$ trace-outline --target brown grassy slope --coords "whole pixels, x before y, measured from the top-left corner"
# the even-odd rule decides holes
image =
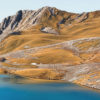
[[[10,36],[4,40],[4,41],[0,43],[1,47],[0,45],[0,54],[9,52],[13,50],[17,50],[24,49],[24,46],[28,46],[27,45],[32,48],[33,47],[46,45],[54,43],[56,43],[69,40],[77,39],[81,38],[94,37],[99,37],[100,35],[100,27],[99,29],[100,24],[99,22],[100,18],[95,18],[94,20],[87,22],[80,23],[68,26],[63,26],[60,30],[60,35],[56,35],[43,33],[40,31],[40,26],[34,27],[26,31],[21,32],[21,35],[16,35]]]
[[[38,59],[32,61],[38,63],[50,64],[50,63],[54,64],[58,64],[62,63],[63,64],[64,63],[73,65],[74,64],[78,64],[82,61],[81,60],[79,57],[75,56],[73,52],[68,50],[61,49],[57,48],[59,49],[55,48],[46,48],[48,49],[44,49],[42,50],[37,52],[37,53],[31,55],[34,57],[38,57]]]
[[[51,16],[51,14],[48,10],[46,11],[45,12],[43,16],[40,20],[41,20],[40,24],[29,28],[30,29],[24,30],[26,31],[21,31],[21,35],[11,35],[5,39],[0,43],[0,54],[4,54],[9,52],[32,48],[34,47],[47,45],[61,42],[71,40],[83,38],[92,37],[100,37],[100,17],[100,13],[99,11],[95,12],[92,12],[88,14],[88,18],[87,19],[83,21],[78,23],[74,21],[68,20],[65,21],[65,23],[59,24],[59,29],[58,26],[57,27],[59,21],[61,21],[61,19],[66,18],[70,16],[70,20],[71,19],[75,18],[77,14],[67,13],[59,11],[56,8],[55,11],[55,15],[53,16]],[[32,55],[37,57],[40,59],[36,60],[31,60],[27,61],[27,59],[25,60],[21,60],[24,64],[25,62],[30,64],[31,62],[44,63],[68,63],[70,62],[77,63],[78,60],[80,64],[81,60],[81,59],[75,55],[72,51],[69,52],[68,50],[56,49],[51,49],[53,48],[40,51],[39,52],[41,53],[32,54]],[[59,33],[59,35],[52,34],[46,33],[41,32],[40,30],[42,27],[46,27],[47,26],[52,27],[58,31]],[[86,50],[94,44],[94,45],[98,44],[99,41],[95,41],[97,42],[87,42],[80,44],[77,46],[77,44],[74,44],[78,47]],[[89,55],[90,54],[81,54],[83,58]],[[19,62],[19,60],[19,59],[14,60]],[[67,24],[70,23],[69,25]],[[28,48],[25,48],[26,47]]]
[[[19,75],[20,76],[34,78],[39,79],[43,79],[56,80],[60,80],[62,78],[63,74],[60,73],[55,70],[47,69],[24,69],[20,70],[14,70],[8,71],[12,74]]]
[[[46,9],[39,20],[39,24],[35,26],[31,27],[30,28],[26,30],[21,32],[21,35],[11,35],[9,36],[0,43],[0,54],[6,53],[11,51],[16,50],[24,49],[24,46],[28,46],[27,45],[31,48],[33,47],[46,45],[59,42],[70,40],[82,38],[91,37],[96,37],[100,36],[100,27],[99,29],[100,23],[99,24],[100,18],[100,11],[97,11],[88,13],[87,18],[81,22],[77,22],[76,19],[79,14],[71,13],[63,11],[61,11],[55,8],[53,8],[54,10],[54,14],[51,13],[49,9]],[[39,30],[44,27],[51,27],[58,31],[59,33],[59,35],[47,34],[44,33]],[[63,19],[64,21],[61,23],[60,23]]]

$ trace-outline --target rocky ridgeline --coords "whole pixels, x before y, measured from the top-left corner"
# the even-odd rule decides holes
[[[16,13],[16,15],[12,16],[10,16],[6,18],[1,22],[3,23],[0,23],[0,34],[1,34],[0,39],[1,41],[4,37],[8,36],[8,35],[13,33],[16,32],[27,29],[31,27],[40,23],[40,20],[44,13],[47,9],[50,11],[50,12],[52,16],[54,12],[52,11],[56,8],[44,7],[40,9],[35,11],[33,10],[22,10],[24,11],[21,10]]]
[[[79,14],[71,13],[59,10],[55,8],[51,7],[44,7],[38,10],[22,10],[18,11],[15,15],[11,16],[8,17],[3,20],[1,24],[0,22],[0,41],[4,39],[4,38],[10,34],[21,31],[21,30],[25,30],[29,28],[38,24],[40,25],[41,23],[41,26],[44,22],[43,20],[44,16],[48,18],[44,19],[46,24],[46,26],[43,25],[43,27],[41,27],[41,31],[47,33],[59,34],[58,33],[54,28],[55,27],[49,26],[51,25],[47,26],[48,24],[48,20],[50,20],[54,23],[52,18],[53,18],[54,16],[57,21],[56,25],[59,30],[59,25],[62,24],[68,25],[73,23],[74,22],[79,23],[84,21],[88,18],[89,14],[90,13],[85,13]],[[60,16],[60,19],[57,18],[57,16]]]

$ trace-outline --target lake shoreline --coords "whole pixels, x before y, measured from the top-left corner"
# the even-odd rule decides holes
[[[59,82],[57,83],[62,82],[67,83],[65,82],[75,84],[80,86],[83,87],[92,89],[98,91],[100,90],[100,88],[97,88],[90,85],[86,85],[80,84],[74,82],[70,82],[65,80],[59,79],[46,79],[38,78],[34,78],[27,76],[29,77],[21,75],[19,73],[19,75],[13,72],[16,72],[16,70],[10,70],[12,69],[8,70],[10,69],[0,68],[0,75],[4,74],[5,75],[13,75],[22,77],[26,78],[30,80],[29,82],[32,82],[33,80],[33,83],[38,83],[36,84],[41,83],[47,82],[45,83]],[[25,70],[31,69],[35,69],[33,68],[28,68]]]
[[[1,90],[0,94],[1,100],[34,100],[32,99],[39,100],[66,100],[67,97],[70,100],[74,100],[72,99],[79,100],[99,100],[100,96],[100,92],[98,91],[93,90],[86,87],[83,87],[73,83],[62,81],[50,81],[52,80],[47,81],[40,79],[31,79],[29,80],[35,81],[35,84],[34,82],[32,83],[28,83],[25,81],[27,80],[28,81],[29,79],[26,79],[21,83],[20,84],[21,80],[24,80],[24,79],[19,77],[17,76],[16,78],[12,76],[6,75],[0,75],[0,90]],[[9,93],[9,95],[5,96],[4,95]]]

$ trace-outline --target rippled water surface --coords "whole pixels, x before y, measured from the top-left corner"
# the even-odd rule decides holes
[[[75,85],[74,84],[58,82],[54,83],[55,82],[49,83],[33,83],[35,84],[29,83],[31,84],[21,83],[21,81],[25,80],[22,78],[17,77],[2,75],[0,75],[0,100],[100,100],[100,94],[99,90],[98,92],[94,90],[89,89]]]

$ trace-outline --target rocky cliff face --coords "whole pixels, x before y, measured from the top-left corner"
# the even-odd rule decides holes
[[[23,10],[18,11],[15,15],[11,16],[8,17],[3,20],[1,24],[0,22],[0,32],[1,36],[0,37],[0,41],[7,36],[12,33],[15,32],[23,30],[25,30],[31,27],[39,24],[40,26],[41,24],[41,28],[50,27],[52,28],[50,29],[54,28],[59,29],[59,27],[61,24],[68,25],[74,23],[78,23],[86,20],[87,19],[89,14],[87,13],[78,14],[72,13],[67,12],[59,10],[55,8],[49,7],[43,7],[43,8],[33,11],[35,10],[25,10],[21,11]],[[58,32],[54,32],[52,33],[56,33]]]
[[[57,19],[56,26],[59,26],[59,24],[63,24],[67,25],[72,23],[75,22],[77,23],[82,22],[88,19],[88,18],[95,17],[93,18],[98,17],[100,17],[100,11],[93,12],[89,13],[85,13],[79,14],[71,13],[59,10],[55,8],[49,7],[44,7],[38,10],[22,10],[18,11],[15,15],[11,16],[8,17],[3,20],[0,24],[0,34],[7,33],[11,33],[11,32],[23,30],[31,27],[38,24],[43,24],[45,23],[47,25],[50,19],[53,23],[54,24],[56,23],[52,21],[55,17],[56,21]]]

